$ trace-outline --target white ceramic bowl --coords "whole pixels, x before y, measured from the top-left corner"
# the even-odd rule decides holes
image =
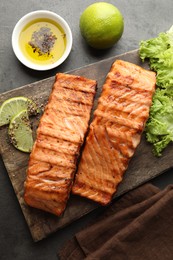
[[[52,69],[58,66],[64,62],[68,56],[71,50],[72,46],[72,33],[70,28],[66,21],[60,16],[53,12],[44,10],[38,10],[27,14],[20,19],[15,26],[12,35],[12,47],[14,52],[16,56],[19,60],[22,63],[26,66],[32,69],[41,71],[48,70]],[[32,62],[25,57],[22,52],[19,45],[19,37],[22,30],[27,24],[33,20],[37,19],[39,18],[45,18],[50,19],[54,21],[60,25],[64,31],[66,35],[66,48],[64,53],[61,58],[54,63],[49,65],[39,65]]]

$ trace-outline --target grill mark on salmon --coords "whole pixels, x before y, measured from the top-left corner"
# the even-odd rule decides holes
[[[27,204],[33,207],[47,211],[56,215],[61,215],[65,209],[71,189],[76,168],[77,159],[87,130],[94,98],[96,87],[96,81],[73,75],[58,73],[47,105],[41,118],[37,131],[37,136],[30,157],[27,172],[27,177],[25,183],[24,199]]]
[[[89,110],[90,112],[90,105],[80,103],[69,100],[64,100],[64,101],[61,105],[61,106],[56,107],[56,111],[59,113],[66,113],[68,116],[68,114],[76,116],[77,115],[81,116],[82,118],[83,114],[84,116],[86,111],[86,114]],[[54,103],[56,104],[57,103],[61,102],[61,100],[57,100],[56,98],[52,98]]]
[[[149,111],[152,101],[152,96],[155,90],[156,78],[154,72],[148,71],[134,64],[125,61],[117,60],[113,64],[103,86],[102,94],[98,101],[98,105],[92,121],[78,168],[78,169],[72,189],[73,193],[93,200],[104,205],[109,204],[117,189],[118,185],[122,180],[131,158],[134,154],[136,148],[140,142],[141,136],[145,126],[145,124],[149,116]]]
[[[53,99],[61,102],[62,100],[65,101],[75,102],[79,104],[92,105],[92,99],[93,93],[82,92],[69,89],[68,91],[60,87],[59,86],[58,92],[55,90]]]
[[[82,92],[85,93],[91,93],[95,95],[95,85],[90,83],[92,82],[90,81],[85,80],[85,87],[83,86],[83,82],[79,76],[76,76],[75,81],[74,80],[74,75],[68,75],[68,80],[67,78],[59,77],[59,81],[56,81],[55,84],[55,89],[56,87],[55,93],[59,87],[63,88],[64,90],[69,92],[69,89]]]
[[[49,149],[53,151],[58,151],[65,154],[68,153],[69,155],[73,155],[76,154],[76,151],[79,150],[79,144],[74,143],[66,141],[66,140],[55,138],[47,135],[39,134],[37,136],[37,146],[40,147]]]

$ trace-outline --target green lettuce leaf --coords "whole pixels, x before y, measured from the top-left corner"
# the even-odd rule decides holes
[[[159,58],[158,60],[152,59],[150,63],[150,68],[157,72],[157,77],[156,75],[157,82],[157,86],[164,88],[173,85],[173,47],[170,48],[160,53]]]
[[[150,115],[145,128],[146,136],[147,141],[153,144],[153,150],[155,155],[160,156],[162,155],[162,152],[171,141],[173,141],[173,25],[168,32],[158,34],[158,37],[145,41],[141,41],[140,46],[139,53],[142,60],[148,59],[150,64],[150,68],[156,72],[156,79],[157,89],[153,97],[153,101],[150,110]]]
[[[167,33],[161,33],[155,38],[140,42],[140,47],[139,51],[142,61],[146,60],[144,59],[149,59],[150,63],[150,68],[158,73],[156,77],[157,81],[157,86],[162,87],[160,88],[165,88],[171,85],[173,85],[173,25]]]
[[[156,60],[160,58],[159,57],[160,53],[166,50],[167,50],[169,43],[169,38],[167,34],[165,33],[160,33],[158,37],[156,38],[150,39],[146,41],[141,41],[140,44],[140,56],[143,62],[146,58],[147,58]]]
[[[147,141],[153,144],[154,145],[153,150],[155,155],[160,156],[161,156],[161,153],[166,146],[172,141],[173,141],[173,87],[172,87],[168,89],[157,89],[155,94],[153,98],[153,102],[150,111],[150,116],[148,120],[145,128]]]

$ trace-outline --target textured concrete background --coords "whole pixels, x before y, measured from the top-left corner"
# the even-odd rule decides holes
[[[24,0],[0,0],[0,93],[16,88],[23,85],[55,75],[56,72],[60,71],[64,72],[73,69],[116,55],[138,48],[140,41],[154,37],[160,32],[168,30],[173,23],[173,0],[147,0],[143,1],[137,0],[106,1],[116,5],[121,11],[124,17],[125,27],[123,35],[120,41],[112,48],[106,51],[95,51],[91,49],[86,45],[81,36],[79,30],[79,19],[80,15],[85,8],[95,1],[87,0],[83,1],[79,0]],[[71,54],[64,64],[57,68],[48,72],[38,72],[28,69],[19,63],[13,53],[11,45],[11,37],[12,31],[16,23],[22,16],[31,11],[42,9],[53,11],[64,17],[71,27],[73,35],[73,46]],[[99,210],[74,223],[46,239],[37,243],[33,242],[12,187],[2,161],[0,158],[0,260],[7,260],[15,259],[20,260],[28,260],[32,259],[37,260],[57,259],[56,253],[63,243],[68,239],[92,218],[99,214]],[[172,171],[169,171],[153,181],[157,185],[162,188],[173,181]]]

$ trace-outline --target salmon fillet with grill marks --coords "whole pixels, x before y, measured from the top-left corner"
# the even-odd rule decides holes
[[[72,188],[72,192],[100,203],[104,205],[108,204],[111,200],[114,193],[116,192],[118,184],[122,181],[123,175],[127,168],[129,161],[133,155],[137,146],[140,142],[142,131],[144,130],[145,124],[149,116],[149,111],[152,101],[152,96],[155,90],[155,86],[156,82],[155,73],[150,71],[145,70],[138,66],[118,59],[112,66],[110,71],[107,76],[101,95],[98,102],[98,106],[94,114],[94,118],[90,126],[89,132],[79,165],[74,184]]]
[[[49,100],[39,124],[37,131],[37,137],[30,155],[29,163],[27,171],[27,178],[25,184],[25,190],[24,199],[28,205],[50,212],[59,216],[64,211],[71,189],[76,168],[77,159],[87,130],[96,89],[96,81],[82,77],[60,73],[56,75],[56,79]]]

